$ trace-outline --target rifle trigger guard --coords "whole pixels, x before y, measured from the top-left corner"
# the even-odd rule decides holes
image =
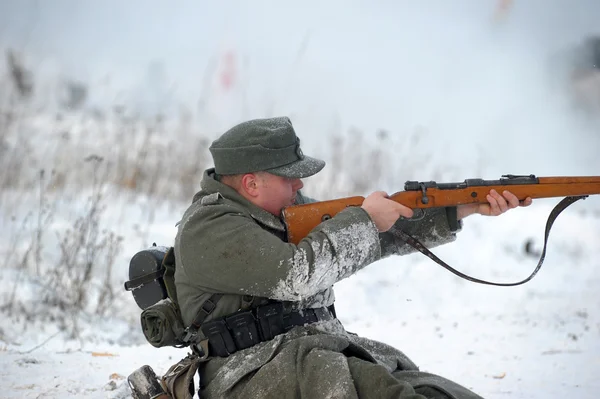
[[[429,197],[428,199],[427,194],[426,190],[427,190],[425,183],[420,182],[419,185],[421,189],[422,194],[421,201],[424,204],[428,204],[429,202]]]

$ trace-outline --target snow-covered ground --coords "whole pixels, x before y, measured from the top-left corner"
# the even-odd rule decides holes
[[[338,314],[348,330],[389,343],[405,351],[422,369],[457,381],[488,398],[533,398],[564,397],[595,398],[600,387],[600,295],[600,211],[584,201],[575,204],[559,216],[551,233],[546,261],[538,275],[526,285],[508,288],[482,286],[461,280],[419,254],[383,259],[338,284],[336,290]],[[142,342],[140,331],[127,325],[117,314],[114,318],[101,318],[82,322],[81,340],[69,340],[52,325],[2,323],[2,342],[0,346],[0,378],[3,388],[2,397],[11,398],[77,397],[94,398],[127,398],[130,394],[124,378],[140,366],[148,363],[159,374],[186,354],[184,349],[156,348]],[[456,242],[433,250],[450,264],[474,276],[502,281],[523,279],[535,267],[537,260],[524,252],[524,243],[533,239],[533,249],[541,250],[545,220],[556,200],[539,200],[531,208],[515,210],[499,218],[469,217]],[[174,233],[172,221],[177,219],[177,212],[164,210],[157,218],[151,236],[160,243],[169,243]],[[0,277],[3,291],[12,285],[15,276],[8,272]],[[133,335],[128,344],[122,343],[126,334]],[[135,305],[126,309],[126,313],[136,313]],[[124,293],[126,303],[130,293]]]

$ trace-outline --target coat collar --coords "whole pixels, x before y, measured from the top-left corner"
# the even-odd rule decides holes
[[[202,190],[194,196],[193,203],[208,195],[216,193],[220,194],[225,198],[241,206],[247,210],[251,217],[261,224],[273,229],[285,232],[285,227],[281,219],[252,203],[238,193],[235,189],[220,182],[215,179],[215,169],[211,168],[204,171],[200,186]]]

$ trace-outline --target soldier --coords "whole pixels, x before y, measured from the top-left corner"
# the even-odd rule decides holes
[[[291,121],[285,117],[252,120],[235,126],[213,142],[210,148],[215,167],[204,172],[199,190],[180,222],[175,243],[177,297],[185,325],[200,325],[203,336],[209,340],[209,359],[200,365],[200,398],[323,398],[480,398],[476,394],[453,382],[438,376],[423,372],[404,354],[391,346],[347,332],[335,315],[333,285],[386,255],[411,253],[411,248],[393,234],[394,229],[403,229],[431,247],[453,241],[461,227],[461,219],[473,213],[495,216],[520,205],[518,199],[510,193],[490,193],[487,204],[432,209],[415,218],[412,210],[386,198],[386,194],[380,191],[369,194],[361,207],[350,207],[314,228],[298,245],[287,243],[280,212],[284,207],[313,201],[301,195],[302,179],[318,173],[325,165],[323,161],[303,155]],[[529,205],[532,199],[528,199],[521,205]]]

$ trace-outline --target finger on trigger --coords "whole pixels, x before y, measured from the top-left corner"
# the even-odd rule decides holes
[[[412,218],[414,214],[414,211],[411,209],[403,205],[399,204],[396,205],[398,205],[397,209],[401,216],[403,216],[407,218]]]

